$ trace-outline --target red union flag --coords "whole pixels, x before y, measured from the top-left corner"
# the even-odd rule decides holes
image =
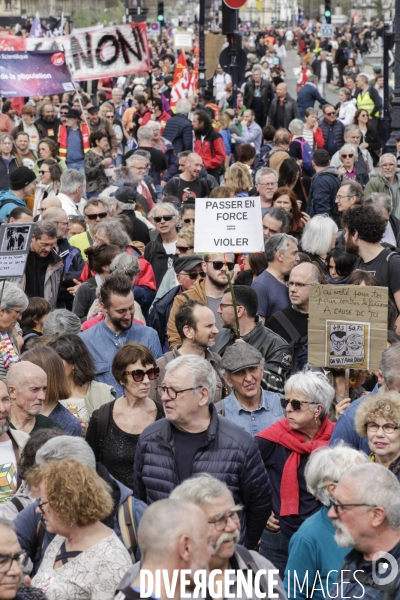
[[[196,56],[194,63],[193,72],[190,80],[189,87],[189,95],[193,95],[197,92],[198,88],[198,59]]]
[[[181,99],[187,97],[189,88],[189,73],[185,56],[184,52],[181,52],[178,59],[175,69],[173,83],[171,91],[170,101],[170,105],[173,110],[177,102]]]

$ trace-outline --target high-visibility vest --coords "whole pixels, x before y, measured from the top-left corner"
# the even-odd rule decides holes
[[[66,125],[60,125],[59,130],[59,137],[58,141],[59,145],[59,156],[65,160],[67,156],[68,134],[68,129]],[[88,127],[85,122],[80,124],[80,129],[82,141],[82,145],[84,154],[86,154],[90,149],[90,132]]]
[[[357,109],[362,110],[366,110],[370,116],[375,106],[373,101],[371,97],[369,89],[368,89],[363,96],[361,92],[360,92],[357,97],[356,102],[357,105]],[[378,109],[375,114],[371,116],[378,117],[379,117],[380,114]]]

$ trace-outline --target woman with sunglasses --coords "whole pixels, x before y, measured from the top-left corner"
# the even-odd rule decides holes
[[[194,226],[190,226],[181,229],[178,235],[178,238],[176,244],[176,254],[179,255],[189,254],[193,254],[194,248]]]
[[[354,180],[364,188],[368,182],[371,174],[365,171],[365,169],[360,169],[357,162],[358,156],[358,148],[353,144],[346,144],[339,150],[339,156],[342,164],[338,169],[339,176],[343,184],[347,180]]]
[[[10,190],[10,182],[9,177],[10,173],[23,164],[20,154],[12,136],[8,133],[0,134],[0,191],[6,190]]]
[[[362,401],[357,409],[355,420],[355,428],[358,435],[363,438],[367,439],[368,445],[370,452],[370,460],[384,466],[394,473],[400,482],[400,397],[397,391],[381,391],[364,399]]]
[[[179,216],[178,210],[170,203],[166,202],[156,204],[149,214],[149,218],[153,221],[158,233],[155,239],[146,246],[144,257],[151,265],[155,274],[157,289],[159,287],[168,269],[171,257],[175,261],[176,251],[176,245],[178,237],[178,232],[177,228]]]
[[[36,187],[34,203],[34,215],[38,214],[42,202],[46,197],[55,196],[60,192],[62,170],[58,163],[53,158],[42,161],[39,171],[39,183]]]
[[[368,112],[364,109],[358,109],[354,116],[353,124],[358,125],[361,132],[361,139],[360,148],[367,148],[373,160],[374,167],[378,164],[380,153],[381,155],[381,142],[377,133],[371,126]]]
[[[283,578],[287,560],[290,539],[305,519],[311,516],[321,508],[321,503],[307,489],[304,476],[304,470],[311,452],[319,447],[328,445],[335,425],[328,418],[329,411],[335,392],[324,375],[310,371],[293,374],[285,384],[285,398],[282,402],[287,416],[258,434],[255,438],[258,443],[262,458],[267,470],[272,490],[272,514],[268,519],[261,541],[260,554],[271,560]]]
[[[137,343],[129,342],[119,349],[113,360],[112,367],[113,375],[123,388],[123,395],[100,409],[93,412],[89,423],[86,440],[92,448],[96,456],[96,460],[105,466],[111,475],[129,488],[133,490],[133,467],[136,448],[139,436],[145,428],[157,420],[162,419],[164,415],[161,404],[149,398],[151,382],[159,376],[159,369],[151,352],[144,346]],[[99,440],[99,428],[104,419],[107,424],[105,429],[106,433],[100,449]]]
[[[162,93],[160,93],[160,84],[159,82],[155,82],[152,86],[152,99],[156,99],[157,98],[161,99],[162,105],[162,109],[168,114],[166,115],[172,116],[172,111],[170,105],[168,101]]]
[[[195,204],[189,203],[183,203],[181,207],[180,212],[181,222],[182,228],[193,226],[194,228],[195,220]]]

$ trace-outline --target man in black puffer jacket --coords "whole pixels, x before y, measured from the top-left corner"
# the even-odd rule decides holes
[[[235,503],[244,507],[241,526],[241,543],[251,549],[256,547],[271,511],[271,497],[268,477],[255,441],[245,430],[229,420],[218,415],[210,400],[214,397],[216,382],[215,370],[208,361],[198,356],[189,355],[180,357],[167,364],[163,384],[159,390],[166,417],[148,426],[139,437],[135,455],[134,474],[134,485],[135,497],[149,504],[169,496],[172,491],[183,481],[196,474],[207,473],[226,483],[234,497]]]

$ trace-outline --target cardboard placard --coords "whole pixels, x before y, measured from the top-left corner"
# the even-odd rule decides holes
[[[247,253],[262,252],[264,246],[262,226],[260,197],[236,197],[224,199],[196,199],[196,210],[194,253]]]
[[[226,41],[226,36],[219,34],[215,34],[210,32],[205,35],[205,54],[206,76],[207,79],[211,79],[214,75],[215,70],[218,64],[221,51],[223,46]]]
[[[388,289],[384,287],[343,285],[312,285],[310,289],[310,297],[308,335],[308,361],[311,366],[331,368],[346,368],[375,370],[379,368],[379,362],[383,351],[387,345]]]

